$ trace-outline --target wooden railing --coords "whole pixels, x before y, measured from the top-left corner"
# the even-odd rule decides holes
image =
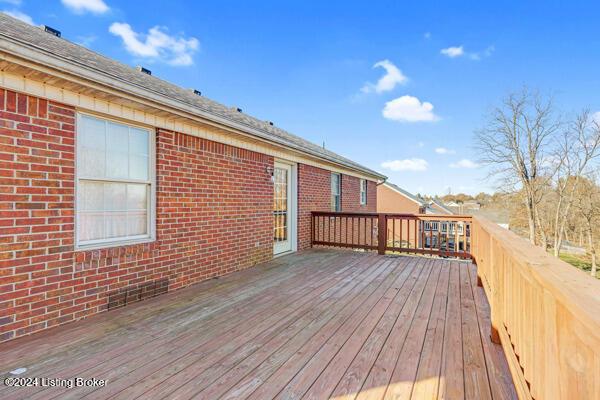
[[[520,399],[600,399],[600,281],[549,255],[542,249],[496,224],[479,217],[395,214],[312,212],[312,245],[318,245],[376,250],[381,254],[388,252],[400,252],[471,258],[477,265],[479,283],[483,286],[490,304],[491,336],[493,341],[502,345]]]
[[[312,224],[311,241],[313,245],[350,248],[369,250],[377,250],[381,255],[390,252],[424,254],[464,258],[471,258],[470,250],[471,244],[471,216],[370,213],[312,212]]]
[[[490,304],[493,340],[502,344],[520,399],[600,399],[600,282],[569,265],[550,256],[546,252],[498,225],[481,218],[474,217],[472,228],[472,253],[477,264],[478,276],[483,285]]]

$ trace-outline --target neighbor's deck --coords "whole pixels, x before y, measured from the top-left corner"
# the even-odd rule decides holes
[[[229,399],[310,398],[365,399],[400,398],[500,399],[516,397],[502,349],[489,340],[489,312],[484,293],[476,284],[475,266],[466,262],[416,257],[389,257],[346,251],[313,250],[280,258],[263,265],[49,331],[0,345],[0,374],[20,366],[29,368],[23,376],[59,378],[77,377],[107,379],[108,385],[103,389],[11,388],[0,385],[0,398],[50,399],[55,398],[176,398]]]

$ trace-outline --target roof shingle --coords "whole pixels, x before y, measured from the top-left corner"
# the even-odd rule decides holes
[[[92,69],[113,79],[135,85],[142,89],[171,99],[213,116],[222,118],[252,129],[251,134],[287,146],[340,165],[382,178],[386,177],[377,172],[284,130],[272,125],[267,122],[243,113],[202,96],[198,96],[191,90],[185,89],[164,80],[138,71],[134,68],[116,61],[62,38],[57,37],[47,33],[38,27],[32,26],[0,12],[0,38],[4,37],[35,50],[71,63],[83,68]]]

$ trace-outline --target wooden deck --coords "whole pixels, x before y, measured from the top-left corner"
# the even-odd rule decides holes
[[[0,375],[21,366],[28,369],[21,377],[69,378],[73,377],[107,379],[107,385],[102,388],[13,388],[0,385],[0,399],[93,399],[118,398],[281,399],[410,399],[509,399],[517,398],[501,347],[490,342],[488,305],[482,289],[476,286],[475,266],[467,262],[419,257],[393,257],[347,251],[335,251],[322,249],[293,254],[253,268],[39,334],[0,345]]]

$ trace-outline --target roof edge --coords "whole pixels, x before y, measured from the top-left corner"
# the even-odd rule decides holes
[[[421,206],[425,206],[427,205],[423,202],[409,196],[405,193],[401,191],[397,190],[397,188],[393,186],[397,186],[388,182],[385,182],[383,185],[389,188],[395,192],[402,195],[403,196],[408,199]]]
[[[256,129],[245,124],[230,120],[224,116],[216,115],[203,110],[198,107],[157,92],[152,91],[139,85],[133,84],[103,71],[91,68],[63,57],[57,56],[46,51],[8,36],[0,34],[6,41],[0,41],[0,50],[23,60],[27,63],[38,64],[94,83],[101,86],[125,93],[133,97],[152,102],[154,106],[169,112],[176,110],[220,124],[240,131],[255,138],[290,149],[347,169],[361,173],[379,180],[385,180],[386,176],[368,168],[343,162],[324,155],[282,140],[278,140]]]

